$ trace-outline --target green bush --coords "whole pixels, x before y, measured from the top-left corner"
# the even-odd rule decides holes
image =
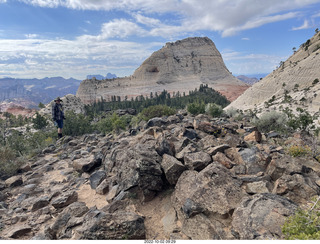
[[[38,130],[45,128],[48,124],[48,123],[47,119],[43,116],[41,116],[37,111],[36,116],[36,117],[32,119],[33,127],[36,129],[40,129]]]
[[[205,104],[203,103],[193,102],[195,103],[191,103],[187,105],[187,111],[193,115],[202,114],[206,113],[205,112]]]
[[[93,127],[91,124],[90,118],[82,114],[76,114],[75,112],[71,111],[67,111],[65,115],[66,119],[64,122],[63,133],[66,135],[75,136],[82,135],[87,133],[91,133],[93,131]]]
[[[287,126],[288,116],[284,113],[277,112],[275,111],[270,111],[272,112],[267,112],[263,114],[262,114],[260,118],[253,118],[252,123],[257,127],[259,131],[264,132],[277,131],[281,133],[286,133],[288,129]]]
[[[221,106],[214,103],[210,103],[205,106],[205,112],[211,116],[214,117],[220,117],[222,115],[223,111],[222,107]]]
[[[306,146],[303,146],[293,145],[289,147],[288,150],[289,155],[294,156],[292,157],[297,157],[301,156],[310,155],[312,154],[310,147]]]
[[[165,105],[154,105],[156,106],[151,106],[147,108],[143,109],[139,115],[140,118],[146,121],[147,121],[155,117],[159,117],[168,116],[172,115],[176,113],[176,110]]]
[[[318,199],[313,199],[314,201],[311,208],[304,210],[300,209],[292,216],[290,216],[282,227],[282,231],[285,236],[285,239],[290,240],[319,240],[320,238],[320,197],[316,198]]]
[[[100,120],[100,121],[96,123],[96,129],[101,132],[105,134],[109,133],[110,132],[114,132],[118,133],[120,130],[124,130],[131,121],[132,116],[123,116],[119,117],[116,113],[113,113],[112,115]]]
[[[314,126],[313,121],[313,116],[309,114],[309,112],[303,109],[299,108],[297,108],[297,110],[299,114],[297,115],[289,114],[289,118],[288,125],[294,130],[300,129],[300,130],[304,131],[308,131],[309,129],[313,129]]]

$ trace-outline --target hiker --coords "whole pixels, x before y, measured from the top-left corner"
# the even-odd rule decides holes
[[[55,124],[58,128],[58,138],[62,138],[62,135],[63,121],[65,118],[62,104],[61,103],[62,99],[61,101],[60,97],[57,97],[54,101],[55,103],[52,108],[52,118]]]

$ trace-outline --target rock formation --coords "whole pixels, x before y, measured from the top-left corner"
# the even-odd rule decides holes
[[[208,38],[193,37],[178,41],[174,43],[168,43],[162,48],[154,53],[146,60],[142,64],[131,77],[104,80],[90,79],[82,81],[77,92],[77,96],[85,103],[89,103],[102,98],[106,100],[110,100],[111,96],[134,97],[141,95],[150,95],[150,92],[161,92],[165,89],[170,92],[188,92],[199,87],[200,84],[206,84],[220,92],[230,100],[233,100],[249,87],[249,86],[235,78],[228,70],[225,65],[219,52],[212,41]]]
[[[65,112],[69,111],[73,111],[76,113],[84,113],[84,105],[79,98],[74,95],[70,94],[67,95],[61,98],[64,109]],[[45,108],[40,109],[39,114],[44,115],[46,114],[51,116],[52,111],[52,107],[54,103],[54,100],[53,100],[45,106]]]
[[[280,66],[270,74],[259,82],[255,84],[247,90],[239,97],[229,105],[226,109],[232,107],[243,110],[252,109],[256,108],[263,111],[274,109],[278,111],[281,105],[284,110],[287,107],[295,111],[295,108],[300,107],[306,109],[312,114],[320,110],[320,85],[319,81],[320,77],[320,33],[316,33],[312,38],[303,43],[299,49],[290,57],[284,62],[280,62]]]
[[[282,148],[299,142],[302,146],[304,141],[298,137],[286,138],[276,138],[283,147],[278,146],[276,140],[268,139],[262,134],[256,137],[256,128],[245,127],[239,130],[240,124],[223,118],[213,119],[205,115],[190,116],[182,110],[178,114],[161,118],[156,118],[157,124],[153,122],[141,124],[135,136],[126,131],[119,135],[90,134],[79,137],[64,137],[55,144],[43,150],[41,154],[24,163],[16,175],[0,182],[0,237],[4,239],[60,240],[73,239],[118,239],[154,239],[158,240],[181,239],[191,240],[208,239],[252,240],[271,239],[283,239],[281,227],[287,217],[291,215],[311,197],[320,194],[320,163],[312,157],[293,158],[285,153]]]

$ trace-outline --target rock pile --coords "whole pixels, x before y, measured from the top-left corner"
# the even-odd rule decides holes
[[[254,128],[245,127],[240,130],[238,123],[225,119],[212,119],[204,115],[192,117],[181,111],[177,115],[161,118],[155,118],[145,124],[142,130],[135,135],[125,132],[120,135],[87,135],[80,137],[64,137],[51,147],[44,150],[42,154],[22,167],[18,175],[0,182],[0,236],[4,239],[77,239],[268,239],[283,239],[281,227],[287,217],[293,214],[298,207],[320,191],[320,164],[313,158],[293,158],[285,154],[283,149],[273,140],[269,140]],[[284,143],[291,143],[297,138],[290,138]]]

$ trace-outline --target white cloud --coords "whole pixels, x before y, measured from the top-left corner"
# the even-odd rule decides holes
[[[135,35],[140,36],[144,36],[146,35],[146,31],[134,23],[124,19],[116,19],[110,22],[102,24],[101,34],[98,38],[106,39],[115,37],[120,38],[126,38],[126,37]]]
[[[241,40],[249,41],[250,39],[251,38],[243,37]]]
[[[293,31],[307,29],[311,28],[311,26],[310,26],[308,21],[306,20],[304,20],[304,22],[301,26],[297,27],[293,27],[292,29]]]
[[[38,37],[38,35],[36,34],[26,34],[25,37],[29,39],[34,39]]]
[[[2,3],[6,3],[8,1],[6,0],[0,0],[0,5]]]
[[[161,25],[161,21],[158,19],[147,17],[140,14],[136,14],[132,15],[134,16],[137,22],[147,26],[157,26]]]
[[[55,76],[72,77],[80,79],[85,79],[86,75],[92,73],[105,73],[110,70],[120,76],[124,76],[131,75],[133,70],[137,68],[154,50],[160,48],[163,43],[150,43],[146,44],[131,42],[103,40],[93,36],[82,36],[74,40],[56,39],[58,40],[39,39],[9,40],[0,39],[0,64],[1,76],[9,76],[14,73],[14,77],[35,78],[42,78],[54,74]]]

